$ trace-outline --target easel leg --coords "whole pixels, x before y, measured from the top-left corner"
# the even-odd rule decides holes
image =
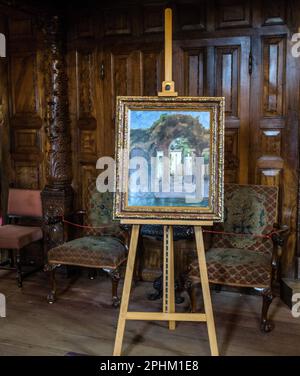
[[[174,251],[173,230],[173,226],[164,226],[164,269],[163,273],[164,277],[163,312],[168,313],[175,313],[175,289],[174,266]],[[169,330],[176,330],[176,321],[169,321]]]
[[[116,334],[114,350],[113,356],[120,356],[121,354],[123,340],[125,328],[126,321],[126,317],[128,309],[131,287],[134,269],[136,254],[140,225],[133,225],[132,230],[128,258],[125,276],[122,298],[120,309],[118,325]]]
[[[197,250],[199,265],[200,275],[202,288],[205,311],[207,320],[208,333],[211,352],[213,356],[219,356],[216,334],[213,314],[209,284],[207,270],[203,237],[202,228],[199,226],[195,226],[195,234]]]

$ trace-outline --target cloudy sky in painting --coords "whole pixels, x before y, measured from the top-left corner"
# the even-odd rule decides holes
[[[141,111],[129,110],[130,123],[131,129],[146,129],[152,126],[155,121],[159,119],[162,114],[173,115],[179,114],[186,115],[190,115],[196,118],[199,118],[199,122],[203,125],[205,129],[209,129],[210,125],[210,112],[184,111]]]

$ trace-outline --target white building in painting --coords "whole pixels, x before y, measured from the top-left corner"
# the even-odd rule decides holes
[[[152,182],[151,191],[155,193],[155,197],[160,198],[185,198],[187,203],[191,202],[201,202],[204,197],[208,197],[209,173],[209,163],[205,164],[205,157],[196,157],[196,152],[192,148],[185,157],[182,150],[173,148],[173,150],[170,150],[166,156],[162,150],[156,152],[156,156],[152,158],[151,171],[151,180]]]

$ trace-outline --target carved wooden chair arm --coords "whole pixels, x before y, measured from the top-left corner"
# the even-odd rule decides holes
[[[289,233],[289,227],[285,225],[280,226],[276,223],[273,227],[273,232],[271,235],[271,239],[273,243],[272,265],[272,266],[275,270],[278,266],[278,262],[281,256],[282,252],[282,248]]]
[[[129,225],[120,224],[120,232],[119,236],[127,249],[128,250],[129,248],[130,240],[131,226]]]

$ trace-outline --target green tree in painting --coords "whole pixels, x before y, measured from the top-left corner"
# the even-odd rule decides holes
[[[149,129],[132,129],[130,135],[131,142],[130,145],[130,149],[139,148],[152,153],[155,145],[157,150],[163,150],[167,151],[172,143],[176,140],[181,143],[181,147],[184,151],[184,153],[188,153],[192,148],[198,156],[202,156],[204,149],[209,149],[210,135],[209,130],[204,128],[204,126],[200,123],[199,119],[188,114],[169,114],[166,113],[161,115],[159,119],[155,121]],[[207,158],[209,154],[205,153],[204,158]]]

